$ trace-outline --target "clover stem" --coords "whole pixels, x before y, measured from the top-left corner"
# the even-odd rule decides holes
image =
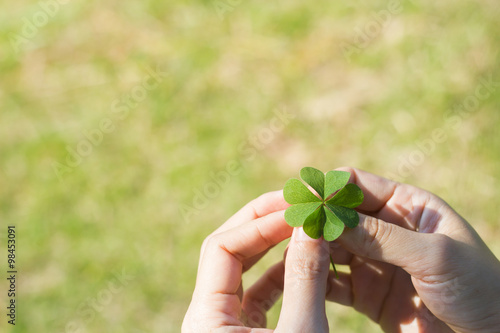
[[[330,253],[330,259],[333,269],[335,273],[336,278],[339,279],[339,278],[335,265],[333,261],[333,259]]]

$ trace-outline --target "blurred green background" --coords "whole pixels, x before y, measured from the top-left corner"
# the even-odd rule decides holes
[[[6,272],[6,225],[17,226],[18,314],[16,329],[7,324],[3,309],[0,332],[178,332],[194,286],[200,244],[207,235],[247,202],[266,191],[279,189],[304,166],[314,166],[324,171],[348,164],[428,189],[441,196],[470,221],[498,257],[500,230],[497,208],[500,195],[500,86],[483,81],[500,82],[500,13],[498,1],[325,1],[201,0],[87,1],[19,1],[0,4],[0,174],[1,268]],[[379,332],[377,326],[352,310],[338,305],[328,304],[330,326],[340,332]],[[280,260],[285,243],[272,251],[244,277],[245,287],[260,276],[269,264]],[[241,167],[240,173],[217,185],[212,178],[233,164]],[[271,125],[276,113],[291,114],[281,130]],[[276,325],[279,303],[269,313],[269,326]],[[7,283],[2,277],[0,299],[5,306]]]

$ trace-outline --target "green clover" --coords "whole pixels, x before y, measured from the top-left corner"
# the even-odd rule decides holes
[[[303,167],[300,172],[300,177],[318,193],[319,197],[312,193],[300,180],[293,178],[288,180],[284,187],[284,197],[287,202],[292,205],[285,211],[285,219],[288,224],[293,227],[298,227],[302,226],[306,234],[315,239],[320,238],[322,235],[326,241],[332,241],[338,238],[342,233],[344,229],[344,225],[350,228],[356,227],[359,222],[359,215],[353,208],[357,207],[363,202],[364,196],[360,188],[354,184],[347,184],[351,173],[342,171],[330,171],[325,174],[319,170],[311,167]]]

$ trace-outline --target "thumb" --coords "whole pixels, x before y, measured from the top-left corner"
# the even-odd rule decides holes
[[[352,229],[347,228],[339,238],[338,241],[345,249],[359,256],[376,260],[392,264],[401,267],[411,275],[418,278],[426,269],[430,264],[431,258],[436,259],[436,245],[446,240],[447,236],[440,234],[429,234],[419,233],[384,221],[373,217],[358,213],[360,218],[360,222],[358,226]]]
[[[325,300],[327,281],[329,270],[329,249],[328,242],[321,238],[317,239],[313,239],[306,235],[302,228],[295,228],[288,249],[286,257],[283,299],[280,318],[275,332],[328,332],[328,323],[325,311]]]

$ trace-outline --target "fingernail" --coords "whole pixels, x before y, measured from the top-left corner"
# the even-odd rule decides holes
[[[303,229],[303,227],[298,227],[296,231],[296,240],[299,241],[317,241],[317,240],[312,238],[305,233]]]

